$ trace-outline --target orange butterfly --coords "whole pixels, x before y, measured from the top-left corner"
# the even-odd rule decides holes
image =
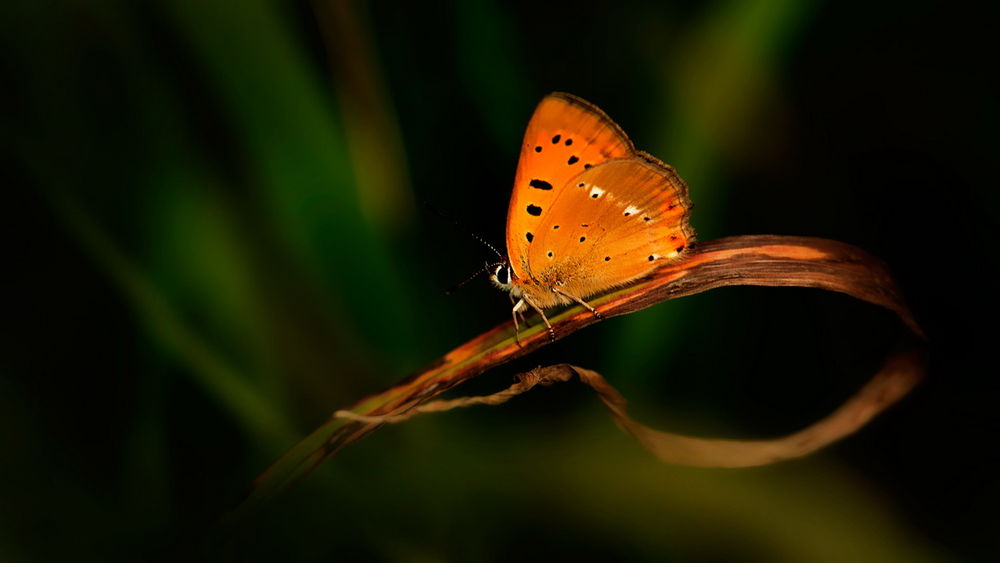
[[[668,261],[675,260],[689,245],[695,235],[688,222],[691,207],[686,184],[671,167],[646,153],[636,150],[620,127],[600,109],[586,101],[564,92],[547,95],[535,110],[525,134],[508,213],[506,232],[507,260],[490,268],[490,280],[509,294],[514,305],[512,314],[518,339],[518,316],[530,307],[540,314],[553,340],[556,336],[543,310],[558,305],[578,303],[600,318],[600,314],[583,299],[641,278]]]

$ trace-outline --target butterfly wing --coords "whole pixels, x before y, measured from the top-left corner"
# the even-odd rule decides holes
[[[688,222],[691,207],[686,185],[671,167],[644,153],[636,153],[634,157],[612,160],[584,171],[570,180],[542,213],[535,224],[536,234],[529,246],[526,265],[532,279],[525,288],[540,307],[555,305],[562,300],[551,292],[552,286],[581,299],[639,278],[679,255],[693,239],[694,233]]]
[[[554,93],[545,97],[536,108],[525,133],[508,214],[506,238],[508,255],[515,277],[525,279],[530,275],[527,269],[527,259],[533,238],[539,233],[538,225],[562,188],[575,176],[612,159],[631,157],[635,154],[633,146],[624,133],[604,112],[586,101],[566,93]]]

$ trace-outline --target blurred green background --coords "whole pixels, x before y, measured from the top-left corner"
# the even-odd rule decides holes
[[[998,21],[993,10],[929,3],[811,2],[618,2],[602,7],[531,2],[177,2],[6,2],[1,9],[4,309],[0,386],[0,560],[555,561],[906,561],[985,560],[997,554],[996,370],[988,356],[990,314],[997,271],[996,78],[991,53]],[[858,434],[808,459],[750,470],[698,470],[663,466],[615,427],[594,397],[576,385],[537,390],[506,405],[429,416],[379,431],[341,453],[253,519],[220,531],[218,518],[238,503],[257,474],[337,409],[391,384],[509,316],[508,300],[482,280],[447,298],[441,292],[491,259],[487,251],[422,205],[427,201],[500,245],[520,138],[535,103],[553,89],[572,92],[603,107],[642,148],[673,164],[690,185],[700,239],[756,233],[822,236],[857,244],[883,258],[897,275],[931,339],[931,377],[916,392]],[[766,437],[790,432],[826,414],[869,378],[900,330],[891,315],[838,295],[798,289],[731,288],[672,302],[583,331],[458,389],[458,395],[493,392],[533,366],[566,361],[599,370],[628,397],[638,420],[667,430],[734,437]]]

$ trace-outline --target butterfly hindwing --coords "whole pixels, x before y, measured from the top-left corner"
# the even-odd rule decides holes
[[[635,155],[634,148],[622,130],[602,111],[586,101],[564,93],[554,93],[544,98],[537,107],[529,123],[523,142],[507,219],[507,248],[511,266],[516,278],[527,278],[530,274],[527,270],[526,262],[535,237],[539,235],[539,224],[557,197],[560,191],[573,177],[613,159],[626,158]]]

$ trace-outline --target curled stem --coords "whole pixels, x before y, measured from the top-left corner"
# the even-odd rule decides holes
[[[664,266],[646,279],[590,301],[603,318],[628,314],[668,300],[726,286],[742,285],[811,287],[841,293],[892,310],[917,338],[910,342],[923,341],[923,333],[905,304],[898,287],[882,263],[864,251],[848,244],[825,239],[768,235],[747,235],[714,240],[695,245],[683,260]],[[237,512],[250,512],[344,447],[371,433],[383,423],[408,418],[407,413],[444,392],[492,368],[529,353],[549,343],[548,331],[537,325],[521,332],[521,346],[516,345],[511,320],[470,340],[412,376],[337,413],[277,461],[255,481],[253,491]],[[857,430],[875,415],[905,395],[922,378],[924,361],[916,343],[892,355],[872,380],[833,414],[801,431],[776,440],[742,441],[695,438],[655,431],[630,420],[625,413],[624,399],[595,372],[566,365],[545,368],[578,376],[596,390],[620,424],[663,461],[689,465],[727,467],[758,465],[804,455]],[[578,305],[551,318],[558,339],[601,320]],[[480,397],[463,400],[489,404],[499,398]],[[522,379],[507,397],[516,395],[527,382]],[[455,406],[444,402],[429,408],[441,410]]]

